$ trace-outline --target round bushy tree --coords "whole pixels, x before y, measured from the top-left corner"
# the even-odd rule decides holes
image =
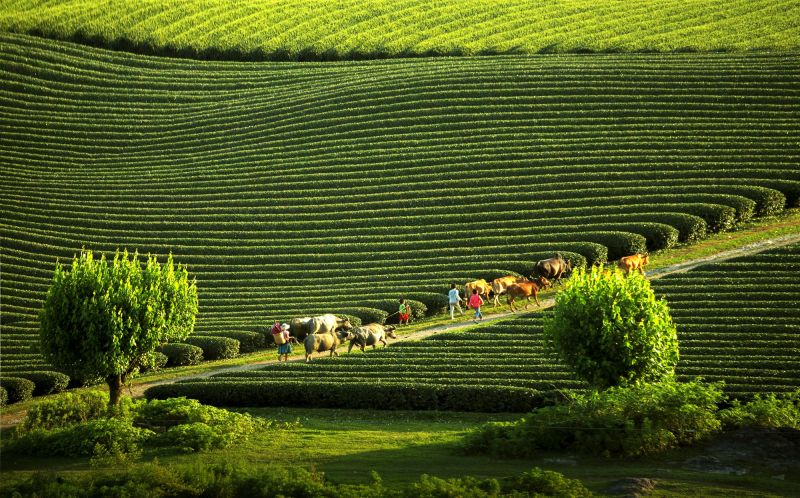
[[[633,272],[627,275],[614,268],[593,267],[589,270],[577,269],[561,292],[556,295],[554,313],[545,320],[545,334],[566,363],[574,369],[578,376],[596,387],[603,389],[611,386],[658,381],[672,376],[679,357],[677,335],[667,304],[663,299],[657,300],[647,280],[643,275]]]
[[[111,406],[118,404],[122,387],[128,376],[142,368],[152,368],[156,361],[155,348],[165,342],[184,339],[193,331],[198,306],[197,289],[194,281],[189,282],[187,269],[180,264],[175,268],[171,253],[163,267],[155,258],[149,256],[143,266],[136,253],[130,259],[128,252],[118,253],[110,265],[103,255],[99,260],[94,258],[91,251],[82,251],[79,257],[73,259],[71,269],[67,270],[57,262],[53,280],[40,313],[40,340],[43,352],[48,361],[71,375],[81,377],[102,376],[109,385]]]

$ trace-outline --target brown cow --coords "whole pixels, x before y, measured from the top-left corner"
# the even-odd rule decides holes
[[[633,270],[638,270],[642,274],[644,274],[644,266],[649,264],[649,253],[640,254],[638,253],[633,255],[627,256],[620,258],[618,264],[621,269],[627,273]]]
[[[338,356],[336,349],[341,343],[349,340],[353,337],[349,330],[344,331],[337,331],[330,333],[317,333],[307,335],[304,341],[306,362],[310,362],[313,352],[319,352],[330,351],[330,356]]]
[[[526,278],[511,275],[495,279],[491,283],[491,288],[494,295],[493,300],[495,306],[499,305],[499,296],[506,293],[509,286],[518,282],[523,282],[528,280]]]
[[[550,285],[549,281],[543,277],[539,277],[533,281],[513,283],[507,290],[508,302],[512,311],[516,311],[513,305],[514,301],[518,298],[523,297],[527,298],[526,304],[524,309],[527,309],[530,302],[530,296],[533,295],[535,299],[537,306],[541,306],[538,300],[538,292],[545,287]]]
[[[479,279],[465,284],[465,295],[469,298],[472,294],[473,289],[478,289],[478,294],[485,297],[485,301],[489,299],[489,294],[492,290],[491,285],[484,279]]]

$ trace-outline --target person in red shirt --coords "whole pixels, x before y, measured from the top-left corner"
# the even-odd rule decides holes
[[[475,309],[475,314],[473,320],[474,322],[481,318],[482,321],[483,317],[480,308],[484,301],[478,293],[478,289],[473,289],[472,294],[469,299],[469,307]]]

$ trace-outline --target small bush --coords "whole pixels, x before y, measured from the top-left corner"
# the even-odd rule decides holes
[[[198,365],[203,359],[203,349],[195,345],[179,343],[169,343],[159,347],[157,351],[166,355],[168,359],[167,366],[173,367],[177,366]]]
[[[511,479],[509,483],[503,486],[503,490],[509,492],[513,491],[526,493],[526,496],[537,496],[542,495],[549,496],[572,497],[590,497],[594,495],[578,480],[565,478],[561,473],[534,468],[532,470],[521,474]]]
[[[793,393],[782,396],[771,393],[764,395],[756,394],[753,400],[743,405],[738,401],[734,401],[732,407],[719,411],[719,417],[725,429],[756,428],[779,428],[784,427],[800,429],[800,389]]]
[[[407,294],[408,298],[414,300],[421,302],[428,308],[426,313],[430,316],[447,312],[449,305],[449,298],[446,291],[441,292],[443,293],[411,293]],[[445,290],[449,291],[449,287]]]
[[[466,452],[525,457],[534,455],[538,450],[578,450],[600,455],[644,455],[695,442],[720,429],[721,425],[716,416],[717,405],[723,397],[721,384],[663,382],[658,384],[611,388],[601,393],[596,392],[578,396],[569,404],[540,408],[515,423],[493,423],[473,432],[465,440]]]
[[[357,308],[350,308],[342,310],[342,313],[350,317],[356,317],[360,320],[362,324],[367,324],[374,323],[383,324],[390,313],[383,310],[367,307],[359,307]],[[358,326],[353,323],[353,327]]]
[[[8,393],[6,389],[2,387],[0,387],[0,407],[5,407],[8,403]]]
[[[236,357],[239,353],[240,344],[238,340],[232,339],[226,337],[210,336],[190,336],[184,340],[184,343],[196,346],[202,348],[204,360],[215,360],[232,358]]]
[[[29,431],[35,429],[52,429],[107,416],[108,412],[108,395],[98,391],[88,391],[80,393],[63,393],[50,399],[41,400],[29,409],[25,419],[19,427],[18,431]]]
[[[14,375],[30,380],[35,384],[33,395],[37,396],[62,392],[66,389],[70,381],[70,377],[63,373],[51,371],[41,371],[39,372],[15,372]]]
[[[35,384],[30,380],[24,378],[12,377],[4,377],[0,379],[0,386],[6,390],[8,399],[8,403],[14,403],[27,400],[32,398],[35,388]]]
[[[159,351],[154,351],[150,353],[152,361],[152,365],[148,367],[142,367],[139,372],[157,371],[167,366],[169,362],[169,357],[165,354]]]
[[[399,320],[398,314],[399,304],[399,299],[383,299],[361,303],[366,306],[376,308],[387,312],[388,316],[384,323],[397,323]],[[411,307],[411,319],[420,319],[424,318],[427,312],[427,306],[421,302],[416,300],[406,298],[404,302]]]
[[[152,431],[131,426],[130,420],[122,418],[93,419],[86,422],[50,430],[46,429],[33,429],[17,439],[11,440],[7,446],[7,450],[12,453],[38,455],[53,455],[73,457],[84,456],[91,456],[97,452],[110,453],[117,451],[127,453],[139,451],[142,443],[154,435]]]
[[[232,339],[238,340],[240,344],[239,352],[244,353],[248,353],[263,349],[266,347],[266,339],[264,335],[255,332],[239,331],[233,331],[223,332],[215,331],[213,336],[220,337],[226,337]],[[199,334],[193,337],[205,337],[205,335]]]

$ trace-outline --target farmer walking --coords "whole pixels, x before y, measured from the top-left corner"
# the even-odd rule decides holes
[[[461,299],[460,295],[455,283],[451,283],[451,288],[448,294],[449,302],[449,309],[451,320],[454,320],[454,310],[457,308],[461,315],[464,315],[464,311],[462,309],[460,305]]]

